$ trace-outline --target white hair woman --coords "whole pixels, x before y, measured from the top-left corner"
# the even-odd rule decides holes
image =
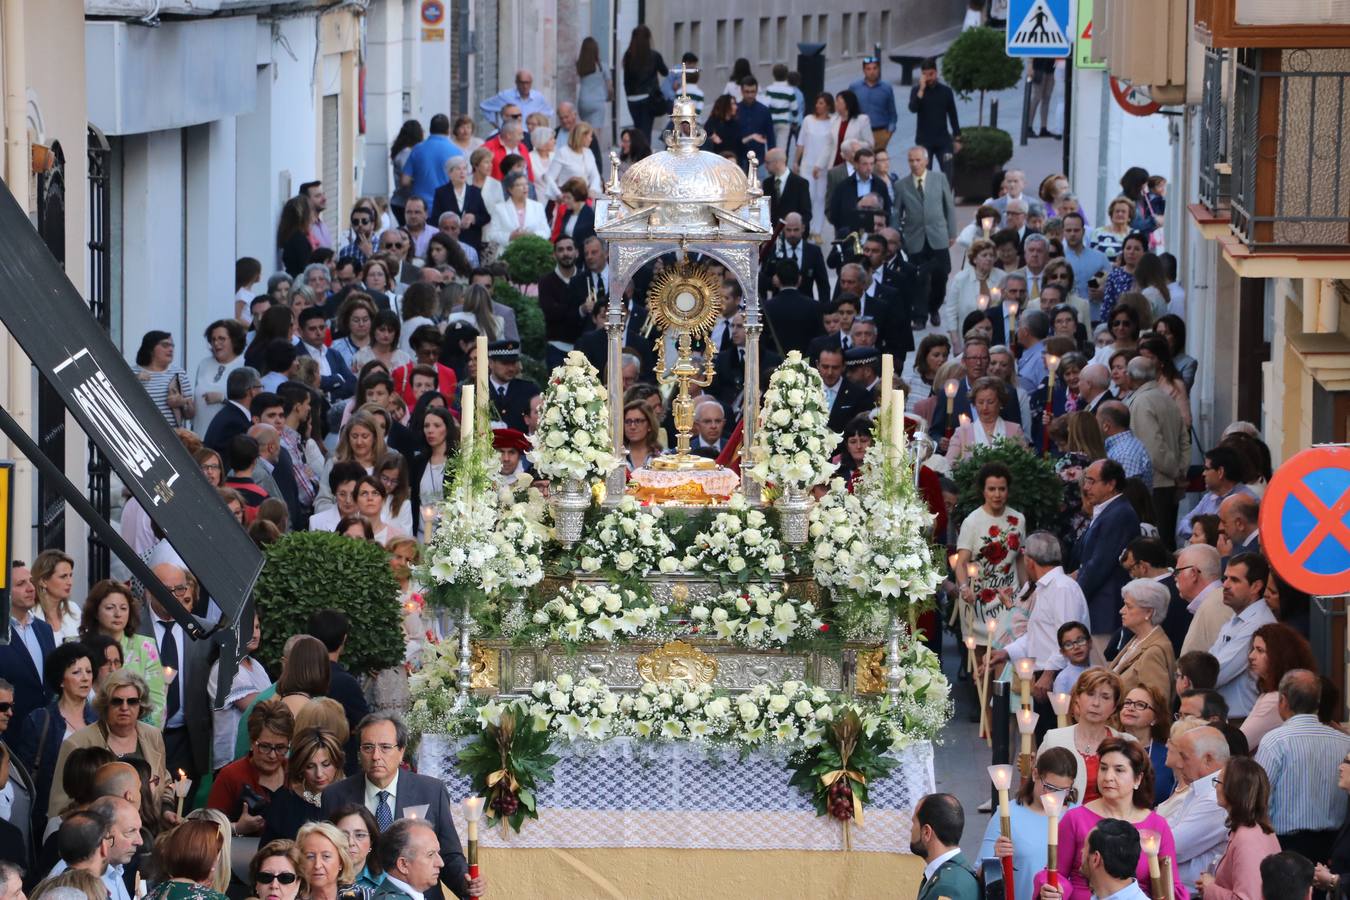
[[[1121,624],[1134,635],[1112,663],[1112,670],[1120,677],[1126,694],[1135,687],[1146,686],[1170,703],[1172,698],[1175,657],[1171,642],[1161,627],[1171,601],[1170,591],[1159,582],[1150,578],[1132,580],[1122,588]]]

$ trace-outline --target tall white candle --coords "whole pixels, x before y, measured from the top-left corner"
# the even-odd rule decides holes
[[[472,445],[475,402],[475,385],[467,384],[462,387],[460,417],[460,444],[462,453],[470,450]]]
[[[881,411],[883,416],[890,407],[891,399],[890,393],[894,383],[894,354],[887,353],[882,355],[881,384]]]
[[[488,388],[488,338],[484,335],[479,335],[476,340],[476,371],[477,401],[483,408],[487,407],[489,397]],[[471,403],[469,408],[473,408]]]
[[[890,419],[891,425],[891,443],[895,453],[897,461],[904,450],[904,391],[899,389],[888,389],[891,397],[890,405],[891,415]]]

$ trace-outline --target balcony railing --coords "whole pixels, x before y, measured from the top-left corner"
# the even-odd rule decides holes
[[[1199,191],[1200,200],[1213,212],[1228,207],[1230,190],[1229,165],[1229,125],[1228,104],[1231,99],[1225,96],[1225,73],[1227,65],[1227,51],[1223,49],[1207,49],[1205,53],[1202,88],[1200,144]]]
[[[1231,212],[1234,231],[1252,249],[1276,247],[1326,250],[1350,245],[1350,179],[1345,136],[1350,129],[1350,53],[1343,50],[1294,49],[1237,51],[1233,91]]]

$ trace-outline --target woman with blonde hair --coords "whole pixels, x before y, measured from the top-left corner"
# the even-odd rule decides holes
[[[595,157],[590,148],[594,131],[591,125],[581,120],[570,132],[566,142],[557,146],[550,162],[548,175],[557,185],[562,185],[572,178],[581,178],[587,185],[589,196],[597,198],[603,194],[603,183]]]
[[[492,176],[494,158],[492,151],[480,146],[469,155],[469,177],[468,184],[478,189],[486,209],[491,210],[504,199],[501,182]]]
[[[1133,737],[1111,726],[1117,723],[1117,716],[1123,693],[1120,677],[1104,668],[1094,667],[1084,672],[1072,688],[1070,704],[1070,725],[1049,730],[1042,741],[1039,753],[1044,754],[1050,747],[1065,747],[1074,752],[1080,766],[1074,780],[1074,787],[1083,804],[1098,797],[1097,774],[1100,761],[1097,748],[1105,739],[1122,737],[1133,742]]]
[[[41,551],[33,562],[31,568],[31,580],[36,589],[37,604],[33,611],[35,617],[51,626],[56,644],[79,639],[80,607],[72,600],[74,558],[61,551],[52,549]]]
[[[85,900],[108,900],[109,894],[107,887],[99,877],[84,869],[72,869],[68,868],[45,879],[35,886],[29,895],[30,900],[67,900],[74,897],[81,897]]]
[[[333,506],[335,502],[328,481],[333,466],[338,462],[357,462],[370,474],[374,473],[379,462],[389,453],[385,443],[384,430],[371,414],[358,409],[342,428],[334,454],[328,459],[320,476],[320,487],[315,499],[315,513],[322,512]]]
[[[1062,449],[1067,452],[1080,453],[1087,457],[1090,462],[1106,458],[1107,454],[1100,426],[1093,414],[1085,411],[1066,413],[1067,429],[1067,444]]]
[[[480,334],[488,337],[489,343],[498,340],[504,331],[504,319],[494,312],[491,295],[487,288],[481,285],[472,285],[466,290],[459,310],[452,312],[448,318],[448,324],[462,322],[471,326]]]
[[[287,783],[274,791],[271,800],[263,813],[265,825],[260,839],[263,843],[295,834],[305,823],[322,820],[321,795],[324,789],[342,777],[345,758],[342,743],[334,732],[324,729],[296,730],[286,771]]]
[[[348,839],[337,827],[327,821],[314,821],[301,826],[295,839],[301,855],[301,873],[307,880],[309,887],[308,900],[364,900],[370,896],[370,890],[355,886],[356,874],[350,855]]]

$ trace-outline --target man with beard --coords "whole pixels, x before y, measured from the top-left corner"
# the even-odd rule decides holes
[[[964,827],[964,812],[958,799],[949,793],[925,795],[919,802],[912,816],[910,851],[925,860],[924,876],[916,900],[936,900],[941,897],[950,900],[978,900],[979,889],[974,875],[960,849],[959,844]]]

